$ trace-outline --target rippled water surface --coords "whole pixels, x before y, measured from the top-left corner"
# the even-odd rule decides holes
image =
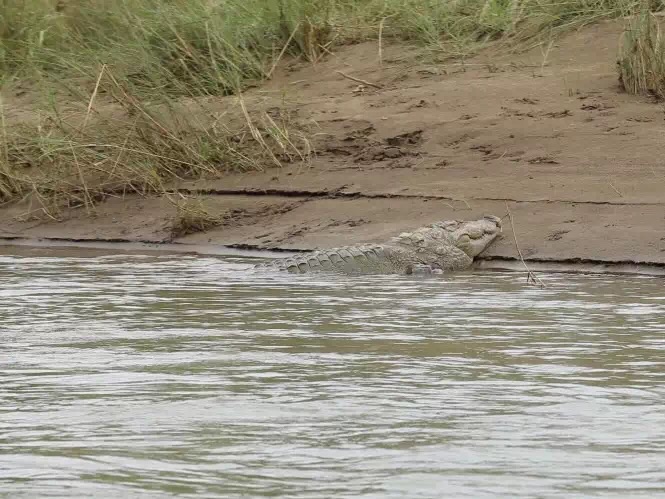
[[[248,260],[171,256],[19,257],[0,255],[0,496],[9,497],[507,497],[665,496],[665,279],[653,277],[542,275],[549,287],[543,290],[527,286],[523,274],[487,273],[428,278],[392,277],[293,276],[247,270]]]

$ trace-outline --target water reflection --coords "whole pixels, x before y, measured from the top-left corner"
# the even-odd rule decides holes
[[[503,273],[468,274],[431,278],[269,274],[247,269],[248,260],[183,257],[117,256],[66,258],[0,256],[0,324],[3,347],[0,396],[0,496],[62,497],[269,496],[318,497],[489,497],[652,496],[665,492],[665,413],[662,409],[665,342],[665,291],[662,278],[548,275],[546,290],[526,286],[522,275]]]

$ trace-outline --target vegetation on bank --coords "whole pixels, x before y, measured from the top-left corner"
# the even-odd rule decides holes
[[[643,9],[639,14],[630,18],[627,23],[627,28],[624,33],[618,63],[618,69],[621,82],[625,90],[630,93],[651,95],[660,100],[665,100],[665,39],[662,34],[659,19],[647,9]]]
[[[5,75],[17,72],[31,77],[37,72],[68,78],[94,78],[101,62],[114,67],[119,77],[131,79],[138,89],[156,88],[177,95],[229,93],[248,81],[269,77],[275,61],[283,50],[292,55],[315,60],[336,44],[385,37],[412,41],[448,55],[465,54],[485,42],[504,36],[521,39],[552,34],[600,19],[624,14],[635,7],[629,0],[548,0],[537,2],[528,0],[2,0],[0,69]]]
[[[648,11],[661,7],[630,0],[291,0],[0,0],[0,77],[2,102],[0,108],[0,202],[32,197],[40,211],[56,217],[55,207],[67,205],[93,209],[96,202],[111,194],[164,192],[166,183],[176,178],[217,175],[231,169],[259,169],[286,161],[305,160],[312,152],[307,129],[284,110],[270,113],[253,110],[242,98],[243,89],[271,78],[277,64],[286,58],[299,58],[314,63],[334,52],[339,45],[358,41],[399,39],[420,46],[431,58],[463,57],[490,42],[514,44],[548,41],[562,32],[599,20],[644,11],[639,23],[653,23]],[[619,68],[628,91],[652,91],[663,98],[663,45],[657,30],[630,30]],[[239,97],[238,113],[212,112],[207,99],[232,93]],[[4,112],[14,102],[26,102],[24,116],[18,121]]]

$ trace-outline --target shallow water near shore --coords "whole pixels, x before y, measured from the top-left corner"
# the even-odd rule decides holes
[[[528,287],[523,273],[481,272],[424,278],[383,276],[292,275],[252,270],[253,260],[241,257],[205,258],[182,255],[125,255],[84,257],[20,256],[0,255],[0,338],[3,344],[0,391],[0,497],[536,497],[650,497],[665,494],[665,368],[665,281],[662,277],[594,275],[540,274],[547,288]]]

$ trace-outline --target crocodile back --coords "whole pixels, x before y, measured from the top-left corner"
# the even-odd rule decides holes
[[[392,263],[389,258],[389,251],[385,246],[367,244],[356,246],[348,246],[316,251],[275,260],[256,266],[262,268],[269,268],[287,271],[291,273],[305,273],[315,271],[337,271],[343,273],[387,273],[394,270]]]

